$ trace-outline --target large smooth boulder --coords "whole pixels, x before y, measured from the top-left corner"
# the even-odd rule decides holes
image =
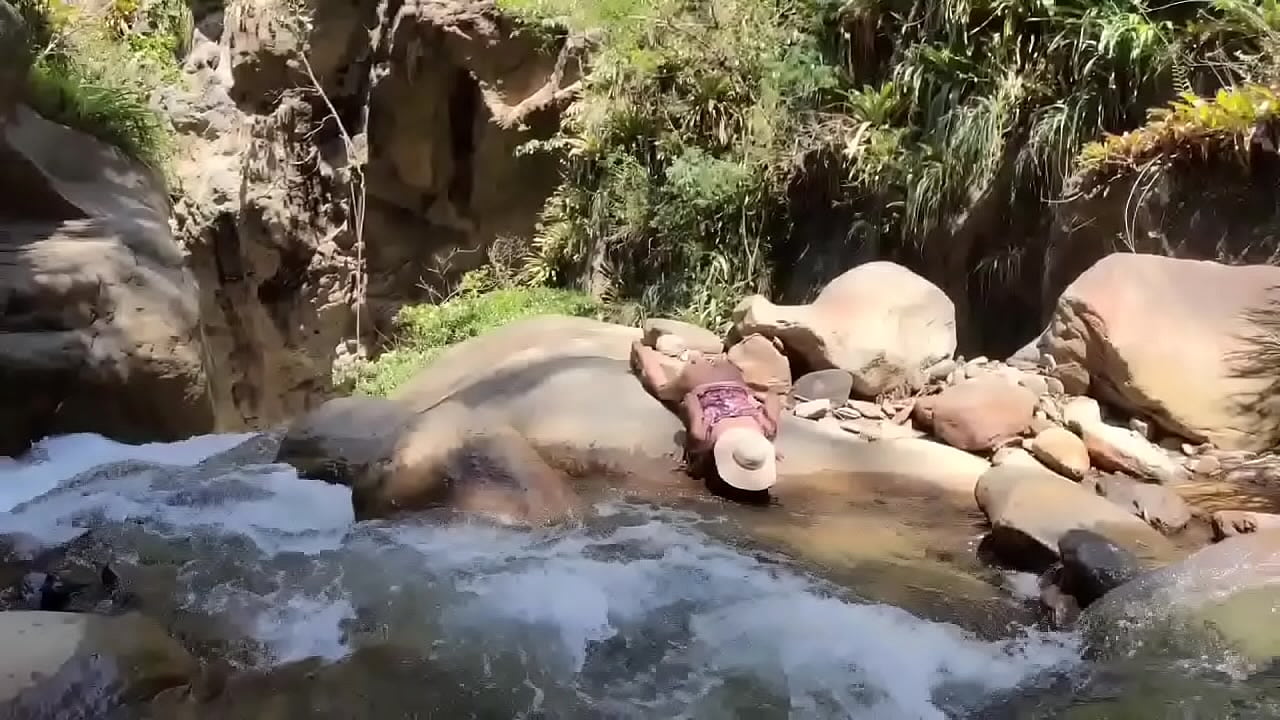
[[[998,378],[984,378],[969,380],[948,388],[938,395],[924,398],[918,402],[914,411],[920,416],[929,418],[934,434],[943,441],[959,449],[975,452],[988,452],[1000,445],[1023,434],[1029,429],[1037,401],[1036,397],[1031,391]]]
[[[1129,656],[1147,649],[1161,657],[1207,657],[1244,672],[1280,657],[1280,628],[1275,621],[1275,609],[1280,602],[1280,532],[1274,530],[1233,537],[1204,548],[1177,563],[1147,573],[1111,591],[1082,616],[1081,621],[1087,636],[1098,650]],[[1241,661],[1252,667],[1240,667]]]
[[[1031,460],[997,465],[982,475],[976,486],[975,498],[993,526],[988,546],[998,555],[1016,565],[1034,565],[1056,558],[1062,538],[1071,530],[1080,529],[1092,531],[1145,560],[1165,560],[1174,556],[1174,549],[1167,539],[1133,514]]]
[[[0,137],[0,233],[0,455],[20,451],[30,440],[49,434],[94,431],[122,441],[174,440],[214,430],[215,419],[207,382],[195,282],[186,267],[184,253],[169,233],[167,197],[158,176],[93,138],[55,124],[20,106]],[[208,358],[213,366],[226,359]]]
[[[449,349],[392,396],[392,401],[413,412],[424,412],[448,400],[470,409],[490,413],[544,451],[558,449],[644,459],[674,459],[682,455],[684,428],[679,418],[648,393],[632,371],[629,360],[632,341],[641,338],[641,330],[583,318],[559,316],[543,316],[513,323]]]
[[[1187,477],[1186,469],[1163,450],[1132,429],[1113,426],[1102,422],[1081,426],[1081,435],[1093,464],[1104,470],[1122,472],[1164,484],[1177,484]]]
[[[1273,388],[1280,370],[1274,362],[1276,305],[1280,267],[1265,265],[1238,266],[1133,253],[1115,253],[1104,258],[1073,282],[1060,297],[1050,325],[1040,340],[1040,347],[1054,359],[1059,378],[1086,381],[1095,395],[1141,416],[1149,417],[1169,431],[1195,441],[1210,441],[1222,448],[1265,449],[1280,440],[1280,395]]]
[[[108,617],[94,615],[30,611],[0,612],[0,680],[0,716],[19,718],[47,717],[53,707],[58,717],[102,717],[122,705],[147,701],[163,690],[192,682],[200,669],[198,663],[156,623],[136,614]]]
[[[789,350],[803,359],[811,370],[838,368],[852,372],[854,391],[865,396],[875,396],[922,379],[924,370],[954,353],[956,347],[955,308],[944,292],[928,281],[895,263],[879,261],[856,266],[830,282],[810,305],[776,305],[759,295],[746,299],[734,310],[735,331],[742,336],[756,333],[779,338]]]

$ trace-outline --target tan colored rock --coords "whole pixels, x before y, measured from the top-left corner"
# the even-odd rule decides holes
[[[145,702],[165,689],[190,683],[198,676],[199,664],[157,624],[136,613],[112,617],[84,614],[24,611],[0,612],[0,645],[6,649],[0,656],[0,703],[9,718],[48,717],[49,708],[58,708],[60,717],[100,717],[93,710],[118,704]]]
[[[847,402],[846,405],[857,412],[863,417],[875,419],[884,419],[886,415],[883,409],[879,404],[867,401],[854,399]]]
[[[497,414],[470,411],[458,403],[447,403],[423,413],[408,424],[398,436],[389,458],[361,477],[353,487],[353,503],[357,518],[384,517],[402,512],[442,506],[481,515],[509,524],[536,525],[560,522],[574,515],[579,505],[566,477],[551,467],[523,436],[504,424]]]
[[[893,263],[878,261],[857,266],[829,283],[811,305],[787,306],[775,305],[760,295],[745,299],[734,311],[735,328],[739,334],[760,333],[776,337],[815,369],[840,368],[852,372],[855,392],[870,398],[924,378],[924,370],[953,354],[956,345],[954,305],[940,289],[912,272]]]
[[[1094,464],[1104,470],[1121,472],[1165,484],[1174,484],[1186,478],[1185,470],[1162,450],[1132,430],[1099,423],[1082,427],[1082,437]]]
[[[1271,306],[1280,283],[1280,267],[1265,265],[1238,266],[1131,253],[1116,253],[1103,258],[1071,284],[1060,298],[1043,346],[1062,366],[1068,366],[1088,380],[1090,387],[1108,402],[1154,420],[1165,430],[1195,441],[1209,440],[1223,448],[1260,449],[1272,446],[1280,436],[1280,396],[1268,390],[1276,369],[1262,366],[1268,335],[1254,314]]]
[[[1194,459],[1190,466],[1191,471],[1199,475],[1213,475],[1217,473],[1221,470],[1221,462],[1215,457],[1211,455],[1206,455]]]
[[[1280,515],[1276,514],[1246,511],[1225,510],[1213,513],[1211,517],[1215,538],[1219,540],[1238,535],[1260,532],[1280,530]]]
[[[707,329],[688,323],[672,319],[652,318],[644,321],[642,326],[645,344],[657,348],[657,343],[664,337],[674,337],[680,340],[684,348],[695,350],[703,353],[712,354],[723,352],[724,346],[720,337]]]
[[[1049,394],[1049,388],[1048,379],[1043,376],[1037,374],[1025,373],[1020,372],[1017,381],[1022,386],[1026,388],[1038,397]]]
[[[939,395],[925,399],[931,401],[933,433],[945,442],[960,449],[976,452],[990,451],[999,445],[1026,432],[1030,426],[1036,402],[1035,396],[1024,388],[1010,384],[998,378],[971,380],[945,390]]]
[[[1191,521],[1192,513],[1185,500],[1173,489],[1167,486],[1145,483],[1121,474],[1106,474],[1085,480],[1086,485],[1094,488],[1097,493],[1136,515],[1158,530],[1168,533],[1179,532]]]
[[[776,345],[765,336],[756,334],[747,336],[729,348],[726,356],[742,373],[747,384],[758,391],[785,394],[790,391],[792,383],[792,375],[789,362]]]
[[[1082,432],[1083,428],[1089,426],[1102,423],[1101,409],[1096,400],[1088,397],[1072,397],[1061,406],[1062,419],[1065,425],[1070,429],[1078,433]]]
[[[1051,469],[1073,480],[1081,480],[1090,468],[1090,457],[1084,442],[1075,434],[1061,427],[1054,426],[1040,432],[1029,444],[1029,450],[1038,459]]]
[[[991,543],[998,551],[1014,560],[1034,561],[1036,556],[1050,558],[1057,555],[1059,541],[1069,530],[1082,529],[1093,531],[1144,559],[1167,559],[1175,554],[1168,540],[1137,517],[1078,484],[1037,464],[1011,462],[993,467],[980,478],[976,487],[976,500],[993,527]]]

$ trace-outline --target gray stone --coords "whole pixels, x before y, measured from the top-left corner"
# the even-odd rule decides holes
[[[1140,482],[1128,476],[1116,474],[1104,474],[1090,480],[1099,494],[1136,515],[1158,530],[1166,532],[1177,532],[1189,523],[1192,516],[1191,509],[1178,493],[1166,486]]]
[[[1107,593],[1138,576],[1145,570],[1136,556],[1101,535],[1087,530],[1075,529],[1067,532],[1060,538],[1058,547],[1063,567],[1061,582],[1062,590],[1074,597],[1082,608],[1087,607]]]
[[[842,405],[848,401],[852,390],[852,375],[847,371],[839,369],[827,369],[809,373],[796,380],[793,387],[793,394],[798,398],[809,400],[828,399],[834,406]]]

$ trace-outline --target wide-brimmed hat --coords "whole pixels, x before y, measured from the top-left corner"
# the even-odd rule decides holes
[[[777,481],[775,446],[760,432],[748,428],[734,427],[726,430],[715,442],[713,452],[715,465],[719,476],[725,483],[740,490],[755,491],[767,490]]]

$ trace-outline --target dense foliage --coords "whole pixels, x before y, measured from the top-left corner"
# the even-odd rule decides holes
[[[168,126],[151,103],[155,90],[182,82],[178,62],[193,34],[190,8],[180,0],[114,0],[99,4],[82,4],[59,0],[17,0],[16,4],[30,30],[35,60],[30,75],[26,101],[42,116],[95,136],[116,146],[130,156],[153,165],[161,164],[169,145]]]
[[[1025,239],[1011,233],[974,251],[972,224],[1019,209],[1041,214],[1057,198],[1086,142],[1143,125],[1149,107],[1165,105],[1183,93],[1214,94],[1218,88],[1262,77],[1280,17],[1274,0],[573,0],[498,0],[505,9],[538,26],[592,32],[599,42],[583,90],[556,139],[540,147],[565,156],[565,181],[549,203],[523,272],[525,282],[599,286],[653,310],[677,311],[706,324],[716,323],[746,290],[768,291],[773,257],[794,219],[791,200],[819,159],[838,168],[843,186],[838,200],[861,209],[848,240],[912,249],[949,267],[1012,272]]]

